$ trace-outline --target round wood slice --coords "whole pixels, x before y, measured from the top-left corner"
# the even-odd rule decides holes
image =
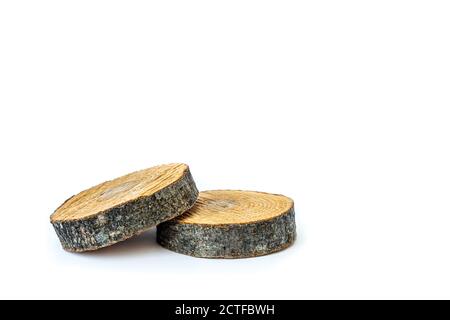
[[[135,172],[111,181],[108,181],[84,191],[70,198],[57,209],[50,217],[51,221],[64,249],[70,251],[79,252],[98,249],[122,241],[181,214],[193,206],[198,196],[198,192],[187,165],[183,164],[166,164]]]
[[[280,195],[249,191],[216,190],[201,192],[195,205],[184,214],[174,219],[158,225],[157,230],[157,241],[164,247],[176,252],[197,257],[210,258],[241,258],[265,255],[284,249],[294,242],[296,234],[295,216],[293,202],[290,198]]]

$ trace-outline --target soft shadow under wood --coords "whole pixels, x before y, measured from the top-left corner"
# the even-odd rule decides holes
[[[160,251],[164,251],[165,249],[158,245],[156,241],[156,227],[150,230],[145,232],[126,240],[104,248],[94,251],[80,253],[80,255],[90,257],[110,257],[119,256],[138,255],[149,254],[154,253]]]

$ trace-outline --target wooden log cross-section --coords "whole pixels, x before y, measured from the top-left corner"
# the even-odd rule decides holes
[[[218,190],[212,191],[200,192],[197,202],[188,212],[172,220],[165,222],[157,226],[157,241],[164,247],[176,252],[197,257],[212,258],[244,258],[269,254],[284,249],[294,242],[296,235],[296,230],[293,201],[286,196],[265,193],[248,191]]]
[[[188,167],[184,164],[166,164],[135,172],[111,181],[108,181],[84,191],[70,198],[57,209],[51,216],[51,221],[64,249],[70,251],[79,252],[97,249],[108,246],[136,235],[162,222],[173,218],[181,214],[193,206],[197,198],[198,192]]]

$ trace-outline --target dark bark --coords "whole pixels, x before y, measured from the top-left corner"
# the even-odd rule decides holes
[[[78,220],[58,221],[52,223],[64,249],[68,251],[76,252],[80,252],[99,249],[127,239],[153,227],[160,223],[173,218],[181,214],[193,206],[198,196],[198,191],[189,170],[187,170],[183,177],[177,181],[157,192],[149,196],[141,197],[118,206],[111,208],[93,216]]]
[[[242,258],[259,256],[268,254],[279,251],[287,247],[294,242],[296,235],[295,215],[293,207],[288,212],[280,216],[267,220],[259,222],[244,224],[211,225],[183,223],[178,222],[177,219],[160,224],[157,228],[157,240],[159,244],[168,249],[180,253],[196,257],[211,258]]]

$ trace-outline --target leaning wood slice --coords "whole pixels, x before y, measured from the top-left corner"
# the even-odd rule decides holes
[[[198,196],[198,192],[187,165],[183,164],[165,164],[129,174],[111,181],[108,181],[84,191],[70,198],[51,215],[51,221],[64,249],[75,252],[94,250],[122,241],[181,214],[193,206]]]
[[[157,230],[157,241],[164,247],[176,252],[197,257],[210,258],[244,258],[269,254],[284,249],[294,242],[296,235],[295,215],[293,202],[290,198],[280,195],[249,191],[216,190],[200,192],[199,197],[194,207],[184,214],[174,219],[158,225]]]

